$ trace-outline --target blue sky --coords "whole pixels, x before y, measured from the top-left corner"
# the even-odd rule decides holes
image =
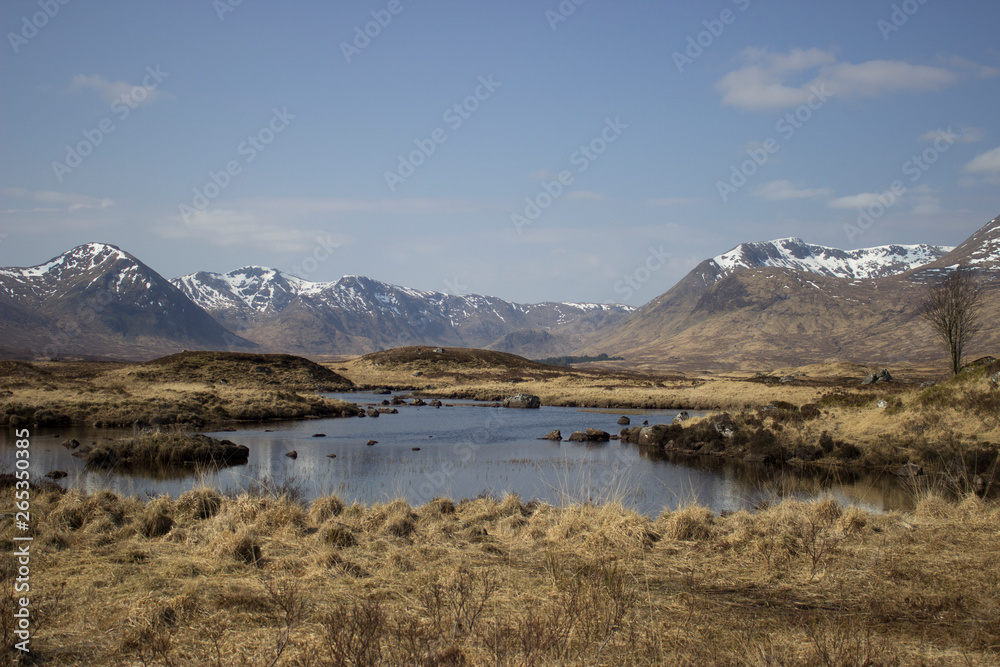
[[[356,273],[420,289],[493,295],[522,302],[553,300],[643,303],[664,292],[700,261],[746,241],[797,236],[814,243],[849,248],[895,243],[956,244],[1000,212],[1000,45],[995,38],[1000,6],[995,0],[923,1],[716,0],[712,2],[408,0],[327,3],[208,0],[146,1],[8,0],[0,11],[0,265],[31,266],[89,240],[114,243],[168,277],[263,264],[323,282]]]

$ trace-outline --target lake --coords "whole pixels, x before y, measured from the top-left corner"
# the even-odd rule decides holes
[[[508,492],[550,503],[618,500],[651,517],[665,509],[696,502],[718,512],[752,508],[788,497],[807,499],[824,496],[879,511],[912,507],[912,493],[891,474],[803,473],[796,468],[755,465],[703,457],[659,457],[638,446],[614,441],[598,444],[538,440],[557,428],[566,439],[572,431],[598,428],[615,435],[622,427],[616,424],[622,412],[546,406],[533,411],[487,407],[472,401],[445,400],[445,408],[398,406],[399,414],[385,414],[378,418],[323,419],[243,425],[233,432],[205,432],[251,448],[247,465],[184,476],[89,469],[59,443],[73,437],[86,445],[96,439],[132,433],[110,429],[52,428],[32,430],[31,462],[35,479],[56,468],[70,473],[59,484],[91,492],[102,489],[135,496],[175,495],[201,484],[236,493],[260,478],[299,487],[307,499],[335,493],[346,502],[374,503],[403,497],[416,506],[442,495],[457,500],[485,494],[499,497]],[[670,423],[677,410],[628,410],[632,425]],[[328,395],[362,405],[379,404],[385,396],[361,393]],[[13,430],[1,436],[9,473],[13,462]],[[284,455],[296,450],[296,460]]]

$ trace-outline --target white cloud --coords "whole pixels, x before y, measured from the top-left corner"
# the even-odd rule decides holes
[[[741,56],[744,64],[718,81],[716,87],[722,95],[724,103],[740,109],[761,110],[790,108],[806,102],[818,89],[834,97],[877,97],[898,92],[917,92],[941,90],[958,80],[960,74],[949,69],[913,64],[902,61],[874,60],[855,64],[838,61],[832,52],[814,48],[809,50],[795,49],[786,54],[769,52],[763,49],[747,49]]]
[[[97,74],[89,75],[78,74],[74,77],[70,86],[70,91],[85,88],[97,92],[107,103],[111,104],[124,98],[138,106],[145,105],[162,98],[166,95],[154,86],[135,85],[124,81],[110,81]]]
[[[964,171],[971,173],[982,173],[987,174],[1000,173],[1000,147],[996,148],[976,156],[974,159],[964,166]]]
[[[0,189],[0,196],[7,198],[29,202],[36,202],[44,206],[28,209],[10,209],[6,212],[39,212],[74,211],[82,209],[99,209],[114,206],[114,200],[107,198],[98,198],[80,195],[50,191],[30,191],[24,188],[9,188]]]
[[[885,205],[885,202],[897,203],[899,198],[895,196],[890,192],[884,193],[862,193],[854,195],[846,196],[830,200],[827,204],[830,208],[841,209],[852,209],[866,208],[879,204]]]
[[[820,197],[830,197],[834,192],[829,188],[805,188],[799,187],[787,180],[776,180],[768,183],[759,188],[755,193],[756,196],[771,201],[784,201],[796,199],[804,199]]]

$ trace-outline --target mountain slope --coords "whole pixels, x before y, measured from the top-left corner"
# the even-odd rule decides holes
[[[833,359],[864,362],[929,361],[943,357],[941,345],[917,316],[918,305],[925,296],[929,282],[954,265],[972,265],[981,269],[988,286],[985,321],[989,324],[970,353],[994,351],[1000,346],[1000,285],[998,281],[1000,218],[992,221],[956,249],[930,246],[891,246],[853,251],[843,251],[805,244],[795,239],[743,245],[700,264],[673,288],[601,334],[581,352],[623,355],[631,361],[675,365],[679,367],[762,367],[811,363]]]
[[[360,276],[346,276],[333,283],[310,282],[264,267],[247,267],[225,274],[200,272],[172,280],[175,286],[224,325],[269,349],[315,354],[367,353],[378,349],[416,344],[445,346],[490,347],[530,355],[566,352],[578,346],[596,331],[635,310],[629,306],[565,303],[516,304],[494,297],[478,295],[454,295],[395,286]],[[530,332],[534,334],[508,338],[513,332]]]
[[[169,282],[131,255],[112,245],[91,242],[75,248],[38,266],[0,269],[0,332],[7,347],[29,352],[34,356],[54,356],[73,355],[139,358],[187,348],[224,348],[249,349],[254,345],[228,331]]]

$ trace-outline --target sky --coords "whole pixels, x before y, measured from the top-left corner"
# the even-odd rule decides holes
[[[1000,4],[993,0],[715,0],[697,3],[644,0],[381,0],[350,2],[235,0],[5,0],[0,12],[0,267],[37,265],[83,242],[107,242],[128,251],[169,279],[200,270],[224,272],[248,265],[268,266],[317,282],[353,274],[423,290],[491,295],[518,302],[579,301],[641,305],[667,290],[700,262],[744,242],[790,237],[846,249],[896,243],[958,244],[1000,212]]]

